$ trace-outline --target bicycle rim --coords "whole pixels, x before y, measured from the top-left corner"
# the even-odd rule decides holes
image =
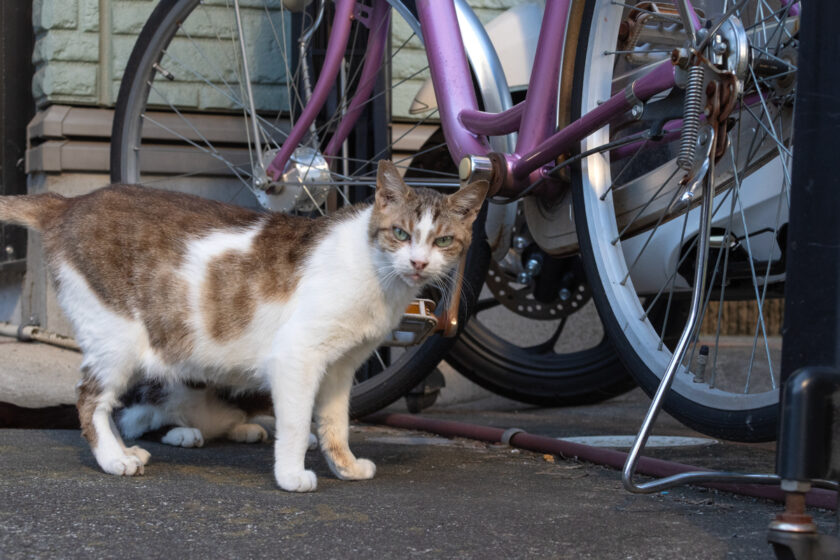
[[[741,91],[727,125],[728,146],[715,168],[712,249],[709,259],[709,292],[701,308],[703,326],[689,347],[666,400],[666,410],[695,429],[714,436],[750,441],[775,438],[781,351],[780,326],[769,321],[773,306],[779,304],[783,292],[785,235],[789,203],[797,18],[778,2],[748,2],[736,12],[749,46]],[[686,195],[676,163],[679,147],[679,131],[659,142],[641,141],[631,150],[616,150],[585,158],[574,178],[575,209],[584,260],[600,313],[618,351],[636,379],[648,393],[653,393],[670,359],[674,340],[667,335],[683,328],[686,298],[693,282],[699,215],[696,198]],[[665,10],[659,16],[656,3],[629,4],[600,0],[587,5],[588,34],[579,48],[573,112],[585,114],[685,43],[679,20]],[[653,116],[674,113],[664,95],[648,103],[640,120],[608,126],[583,141],[580,150],[591,149],[617,138],[651,129]],[[693,2],[712,23],[733,5],[731,1]],[[765,61],[785,69],[768,75],[758,67]],[[740,305],[741,324],[727,319]]]
[[[345,205],[369,199],[375,186],[376,161],[391,154],[392,143],[387,141],[385,116],[390,92],[374,93],[362,109],[376,104],[379,121],[371,124],[362,116],[356,124],[355,141],[339,148],[337,157],[324,157],[324,148],[348,107],[359,81],[367,39],[383,22],[370,20],[369,28],[356,17],[349,33],[348,48],[339,76],[323,110],[292,156],[291,173],[283,176],[269,195],[253,185],[260,165],[268,165],[306,106],[317,81],[320,52],[312,46],[320,34],[324,43],[330,31],[329,14],[317,26],[319,1],[312,4],[305,13],[292,14],[277,0],[242,2],[240,14],[245,41],[244,58],[233,0],[169,0],[160,3],[141,33],[122,82],[114,124],[111,161],[113,182],[142,183],[152,187],[189,191],[247,206],[267,205],[274,210],[307,215],[325,214]],[[453,341],[435,336],[424,344],[406,349],[379,349],[359,374],[351,398],[351,411],[355,417],[373,412],[399,398],[435,366]],[[457,190],[457,175],[440,174],[415,184]],[[313,29],[314,36],[306,52],[301,54],[297,38]],[[407,43],[405,39],[384,54],[383,66],[388,69],[391,57]],[[470,252],[469,266],[481,269],[480,250]],[[250,94],[244,83],[246,74],[251,80]],[[257,114],[252,113],[249,97],[253,97]],[[397,167],[407,167],[406,161],[396,161]]]

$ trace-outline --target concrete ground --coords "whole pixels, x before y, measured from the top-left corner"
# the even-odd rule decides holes
[[[322,558],[531,558],[772,558],[766,539],[767,523],[782,509],[778,503],[699,488],[683,487],[651,495],[631,495],[621,488],[618,472],[597,465],[463,439],[450,439],[377,425],[356,424],[350,440],[356,454],[378,463],[377,477],[364,483],[335,480],[318,451],[309,452],[306,463],[320,476],[318,492],[299,496],[279,491],[272,480],[272,445],[211,442],[201,449],[181,449],[145,441],[139,443],[153,454],[143,477],[120,478],[102,474],[77,430],[0,430],[0,558],[198,557],[211,558],[313,557]],[[494,397],[430,408],[423,416],[505,428],[516,427],[551,437],[634,434],[649,402],[638,389],[604,404],[560,409],[537,408]],[[28,374],[37,393],[16,404],[32,406],[51,404],[61,395],[73,401],[65,386],[77,355],[43,346],[27,346],[0,340],[0,402],[9,396],[8,383]],[[731,444],[705,439],[701,445],[650,449],[648,455],[716,469],[733,469],[745,472],[773,472],[773,444]],[[656,434],[701,437],[663,414],[657,424]],[[836,530],[833,511],[811,510],[823,533]]]

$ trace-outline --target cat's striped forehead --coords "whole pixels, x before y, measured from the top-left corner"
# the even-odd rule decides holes
[[[435,250],[445,254],[447,260],[456,257],[470,244],[472,233],[472,224],[480,209],[488,186],[486,182],[471,183],[448,195],[426,188],[411,188],[404,182],[395,166],[385,159],[379,163],[375,201],[369,227],[370,239],[387,251],[396,251],[410,240],[412,245],[433,243]]]
[[[426,188],[417,188],[411,190],[410,194],[400,199],[398,204],[390,204],[385,207],[375,207],[375,212],[381,222],[399,226],[407,230],[414,230],[422,225],[426,228],[433,227],[439,229],[444,226],[451,228],[459,229],[457,223],[461,217],[453,212],[445,194]]]
[[[418,188],[413,191],[415,195],[406,204],[405,210],[414,222],[418,223],[422,220],[424,215],[428,215],[434,223],[444,217],[448,207],[445,196],[438,192],[425,188]]]
[[[470,243],[472,235],[471,220],[465,220],[452,206],[447,196],[436,191],[424,188],[412,189],[408,196],[401,197],[398,203],[384,205],[375,205],[371,219],[371,240],[387,252],[396,252],[407,244],[415,247],[422,246],[441,254],[447,263],[453,262]],[[394,234],[394,227],[403,230],[409,235],[410,242],[401,239]],[[452,241],[444,246],[436,246],[435,242],[439,237],[451,237]]]

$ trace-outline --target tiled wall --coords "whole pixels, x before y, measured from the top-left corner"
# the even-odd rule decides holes
[[[33,58],[36,68],[32,86],[34,96],[39,107],[59,103],[77,105],[112,106],[116,99],[122,74],[138,33],[156,5],[156,0],[33,0],[33,23],[36,34],[36,43]],[[394,87],[392,109],[394,117],[407,117],[411,101],[427,76],[425,55],[419,41],[412,34],[407,24],[395,14],[392,41],[394,52],[392,72]],[[208,109],[225,104],[225,100],[219,98],[218,91],[204,84],[196,76],[182,75],[174,82],[164,84],[162,94],[176,103]],[[246,29],[259,31],[253,44],[261,44],[258,39],[271,33],[271,26],[267,24],[261,0],[242,1]],[[481,21],[488,21],[516,3],[516,0],[470,0]],[[273,80],[282,80],[282,69],[272,64],[273,58],[262,49],[264,64],[259,65],[265,73],[274,75]],[[268,95],[261,96],[260,88],[256,88],[258,104],[284,102]],[[214,4],[223,4],[225,0],[205,1],[207,11],[212,12]],[[197,39],[211,30],[195,29]]]

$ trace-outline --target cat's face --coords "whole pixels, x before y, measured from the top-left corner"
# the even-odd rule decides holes
[[[395,166],[390,162],[383,160],[379,164],[376,195],[370,229],[372,239],[389,256],[391,269],[385,272],[398,278],[410,286],[419,287],[445,275],[454,267],[471,242],[472,225],[480,209],[489,185],[484,181],[473,183],[448,196],[429,189],[411,189],[403,182]]]

